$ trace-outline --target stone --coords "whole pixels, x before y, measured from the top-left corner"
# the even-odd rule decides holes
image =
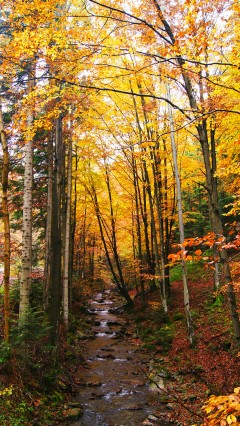
[[[79,407],[68,408],[64,413],[65,417],[69,420],[73,420],[71,421],[77,420],[81,417],[83,416],[83,409]]]
[[[157,421],[158,419],[159,418],[155,416],[150,414],[148,417],[149,420],[153,421]]]
[[[128,405],[123,407],[124,410],[134,411],[137,410],[142,410],[143,407],[139,404],[130,404]]]

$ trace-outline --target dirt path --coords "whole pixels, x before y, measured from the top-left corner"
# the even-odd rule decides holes
[[[161,412],[162,407],[157,401],[157,394],[150,390],[148,381],[143,371],[148,361],[144,352],[133,343],[128,332],[128,322],[115,308],[116,299],[109,290],[102,293],[98,293],[89,306],[89,313],[94,317],[92,330],[95,337],[85,342],[85,352],[87,367],[79,378],[81,390],[77,399],[83,408],[83,417],[70,425],[93,426],[127,426],[154,425],[159,424],[163,426],[169,424],[163,420]]]

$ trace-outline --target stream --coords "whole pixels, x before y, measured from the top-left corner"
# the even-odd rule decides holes
[[[88,312],[93,318],[92,330],[95,338],[86,340],[84,349],[86,360],[86,367],[79,379],[81,392],[76,399],[84,410],[81,418],[70,424],[76,426],[134,426],[160,424],[164,426],[170,423],[160,420],[162,407],[157,401],[157,393],[151,390],[147,378],[142,370],[149,360],[144,352],[131,341],[128,331],[128,321],[121,316],[121,312],[115,309],[114,300],[109,289],[97,294],[89,305]]]

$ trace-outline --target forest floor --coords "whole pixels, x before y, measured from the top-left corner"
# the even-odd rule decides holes
[[[213,286],[212,281],[203,281],[201,282],[189,282],[189,287],[191,308],[194,325],[194,336],[195,342],[192,348],[188,339],[183,306],[183,290],[182,282],[173,282],[171,288],[171,301],[169,313],[170,322],[162,323],[159,334],[159,323],[158,319],[160,302],[158,292],[150,293],[147,298],[147,309],[143,312],[139,300],[138,313],[137,322],[140,326],[139,333],[140,337],[139,341],[148,351],[149,355],[154,362],[155,370],[166,371],[165,388],[162,394],[162,400],[171,410],[169,417],[172,421],[177,421],[184,425],[200,424],[204,422],[199,416],[205,417],[202,407],[210,395],[225,395],[233,393],[234,388],[240,385],[240,352],[235,346],[227,301],[213,295]]]
[[[235,346],[227,298],[222,298],[213,293],[213,280],[202,280],[189,282],[191,308],[194,324],[195,342],[192,348],[188,339],[184,315],[182,282],[176,281],[171,284],[171,302],[169,306],[169,320],[162,314],[159,290],[148,292],[146,296],[146,305],[143,309],[140,297],[135,297],[135,307],[133,311],[125,311],[120,314],[129,322],[127,334],[133,344],[144,351],[146,359],[145,373],[148,379],[155,381],[159,374],[163,379],[164,387],[159,394],[159,399],[165,408],[166,416],[170,423],[187,426],[204,423],[202,407],[210,395],[226,395],[233,392],[234,388],[240,385],[240,352]],[[33,425],[40,426],[57,425],[64,421],[67,404],[73,400],[79,392],[78,381],[79,372],[85,368],[85,360],[83,355],[84,339],[91,331],[91,324],[86,309],[87,301],[100,287],[94,285],[81,294],[81,299],[74,307],[75,315],[68,342],[62,341],[60,352],[61,368],[57,367],[49,372],[47,368],[50,358],[44,348],[33,341],[26,349],[16,343],[11,355],[7,347],[2,345],[0,351],[0,424],[4,426]],[[76,343],[75,339],[76,330],[84,335]],[[25,361],[28,356],[32,359]]]

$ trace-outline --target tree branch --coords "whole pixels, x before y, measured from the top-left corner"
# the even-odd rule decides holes
[[[88,0],[92,3],[96,4],[100,6],[127,16],[133,19],[134,19],[140,23],[145,25],[152,29],[152,31],[153,31],[166,42],[169,44],[173,44],[172,41],[171,41],[163,35],[152,25],[145,20],[135,16],[123,10],[107,5],[99,2],[95,0]]]

